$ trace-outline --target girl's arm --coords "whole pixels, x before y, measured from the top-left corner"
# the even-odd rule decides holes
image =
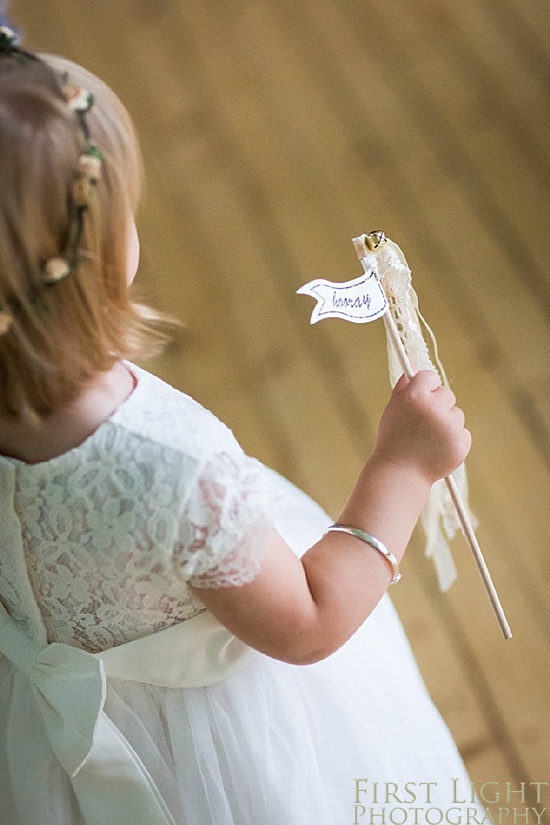
[[[194,591],[204,604],[226,627],[247,644],[272,657],[296,664],[309,664],[327,657],[347,641],[371,613],[390,583],[392,569],[382,555],[359,539],[346,534],[329,532],[299,559],[274,530],[268,538],[261,570],[252,582],[237,587],[200,589]],[[421,371],[408,383],[403,377],[395,388],[381,420],[374,452],[366,464],[338,521],[363,530],[376,537],[400,560],[434,482],[452,472],[466,458],[471,442],[470,434],[464,427],[464,414],[455,405],[454,393],[442,386],[435,372]]]

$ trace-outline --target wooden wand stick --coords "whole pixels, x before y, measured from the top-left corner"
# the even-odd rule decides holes
[[[512,633],[502,607],[465,506],[462,500],[454,478],[450,475],[444,479],[461,526],[472,553],[504,638],[508,639],[512,637]],[[404,373],[409,380],[415,374],[400,336],[389,306],[383,316],[385,328],[395,350]],[[382,232],[375,232],[353,240],[358,257],[366,274],[370,272],[371,266],[362,251],[362,244],[365,254],[367,245],[371,251],[375,251],[386,239]]]

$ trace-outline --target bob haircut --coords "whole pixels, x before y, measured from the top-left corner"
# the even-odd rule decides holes
[[[19,60],[0,54],[0,306],[18,306],[18,310],[8,331],[0,336],[0,416],[36,422],[75,399],[95,373],[109,369],[120,358],[138,357],[157,349],[162,337],[148,324],[161,316],[130,300],[128,292],[128,249],[131,225],[139,200],[142,170],[140,153],[131,118],[120,100],[98,77],[66,59],[38,54],[39,60]],[[91,142],[103,152],[101,176],[84,217],[81,244],[81,261],[76,269],[60,282],[42,289],[41,270],[46,260],[63,254],[70,226],[71,191],[81,149],[78,123],[61,94],[58,76],[68,72],[71,80],[93,94],[96,102],[86,116]]]

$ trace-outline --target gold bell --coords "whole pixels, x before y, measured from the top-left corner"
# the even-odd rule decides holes
[[[383,244],[387,241],[385,234],[382,230],[378,230],[369,233],[365,235],[365,242],[367,246],[371,251],[375,251]]]

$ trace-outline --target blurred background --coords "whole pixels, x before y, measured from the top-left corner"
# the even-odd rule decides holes
[[[10,10],[31,48],[62,53],[101,75],[126,102],[141,136],[148,184],[139,218],[143,255],[138,281],[151,302],[176,314],[186,323],[163,355],[148,367],[216,412],[233,430],[245,449],[302,486],[336,516],[373,444],[377,422],[389,393],[383,322],[360,326],[333,319],[311,328],[312,299],[294,294],[300,285],[319,276],[342,281],[361,274],[350,238],[380,228],[403,248],[411,267],[422,310],[437,335],[441,356],[475,439],[468,467],[472,506],[481,523],[477,533],[515,637],[504,642],[463,538],[453,543],[460,578],[447,595],[440,595],[417,533],[403,565],[403,582],[391,591],[427,682],[476,782],[525,783],[525,804],[535,804],[528,783],[550,781],[550,537],[550,139],[550,7],[547,0],[105,0],[12,0]],[[550,805],[550,790],[545,786],[539,808]]]

